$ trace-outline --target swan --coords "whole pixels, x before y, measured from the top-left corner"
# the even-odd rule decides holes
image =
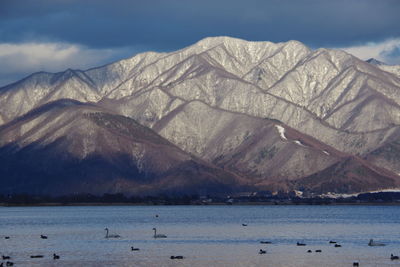
[[[167,236],[163,234],[157,234],[157,232],[156,228],[151,229],[155,232],[154,233],[153,237],[156,238],[167,238]]]
[[[30,258],[42,258],[45,256],[41,255],[31,255]]]
[[[6,266],[12,266],[15,264],[13,262],[7,261],[6,264]]]
[[[117,234],[109,234],[109,229],[107,228],[103,229],[106,231],[106,235],[105,238],[120,238],[121,236]]]
[[[296,245],[299,246],[306,246],[306,244],[298,242],[297,243]]]
[[[392,254],[391,253],[391,258],[389,259],[394,260],[399,260],[399,256],[395,256]]]
[[[320,250],[315,250],[315,252],[320,253],[323,251],[319,249]]]
[[[60,256],[54,253],[53,254],[53,259],[60,259]]]
[[[343,247],[339,244],[335,244],[334,246],[335,248],[339,247]]]
[[[3,254],[2,259],[5,260],[11,259],[11,257],[9,256],[4,256]]]
[[[357,262],[353,262],[353,267],[358,267],[359,265],[359,263]]]
[[[43,239],[47,239],[48,237],[44,235],[40,235],[40,238]]]
[[[132,251],[139,251],[141,249],[137,248],[134,248],[132,245],[131,250]]]

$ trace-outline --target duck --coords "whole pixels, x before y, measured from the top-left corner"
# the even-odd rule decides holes
[[[334,247],[338,248],[336,247],[343,247],[339,244],[335,244]]]
[[[323,251],[319,249],[317,250],[315,250],[315,252],[320,253]]]
[[[48,239],[48,237],[44,235],[40,235],[40,238],[43,239]]]
[[[267,253],[266,250],[264,250],[260,249],[259,252],[259,254],[266,254]]]
[[[392,253],[390,259],[393,260],[399,260],[399,256],[394,256]]]
[[[103,229],[106,231],[106,235],[105,238],[120,238],[121,236],[117,234],[109,234],[109,229],[107,228]]]
[[[307,250],[307,253],[312,253],[312,250]]]
[[[139,251],[141,249],[138,248],[134,248],[132,245],[131,247],[131,251]]]
[[[9,256],[4,256],[3,254],[2,259],[5,260],[11,259],[11,257]]]
[[[59,259],[60,259],[60,256],[54,253],[53,254],[53,258],[54,260]]]
[[[330,240],[332,241],[329,241],[329,244],[336,244],[338,242],[334,241]]]
[[[7,261],[6,264],[6,266],[12,266],[15,264],[13,262]]]
[[[184,259],[184,257],[179,255],[177,256],[170,256],[170,259]]]
[[[306,246],[306,244],[304,243],[297,242],[296,245],[299,246]]]
[[[270,244],[273,242],[269,241],[260,241],[261,244]]]
[[[156,238],[167,238],[167,236],[163,234],[157,234],[157,229],[155,228],[151,229],[155,232],[154,233],[153,237]]]
[[[10,239],[10,237],[8,236],[3,237],[6,239]]]
[[[358,267],[359,266],[359,262],[353,262],[353,267]]]
[[[42,258],[45,256],[41,255],[31,255],[30,258]]]
[[[243,223],[242,222],[242,226],[249,226],[247,224]]]

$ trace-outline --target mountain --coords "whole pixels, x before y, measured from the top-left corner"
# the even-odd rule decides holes
[[[387,65],[387,64],[374,58],[370,58],[367,60],[365,61],[373,65]]]
[[[350,193],[398,187],[400,181],[397,156],[387,159],[400,136],[400,76],[397,72],[397,66],[376,65],[361,60],[340,50],[321,49],[313,50],[296,41],[281,43],[253,42],[227,37],[213,37],[204,39],[189,47],[170,53],[147,52],[104,66],[83,71],[70,69],[60,73],[36,73],[16,83],[0,88],[0,138],[2,146],[8,149],[16,143],[35,146],[36,138],[13,139],[3,131],[11,131],[14,124],[51,103],[64,99],[79,101],[80,105],[72,105],[66,112],[71,114],[82,106],[101,109],[103,113],[130,119],[142,127],[154,132],[200,164],[224,173],[223,177],[231,177],[226,185],[255,190],[298,190],[322,193],[327,192]],[[32,129],[30,135],[51,135],[56,127],[52,130],[36,118],[18,129]],[[80,134],[74,134],[74,128],[65,128],[62,138],[70,140],[65,146],[57,146],[58,151],[72,151],[75,143],[83,142]],[[190,179],[177,167],[173,177],[163,185],[189,183]],[[149,163],[154,166],[163,161],[167,154],[163,154]],[[143,190],[133,184],[128,191],[137,193]],[[88,154],[78,150],[72,154],[85,158]],[[110,149],[95,152],[104,158]],[[123,163],[112,168],[118,170],[130,165]],[[103,128],[93,127],[93,133],[101,132]],[[112,132],[107,139],[112,140],[116,138]],[[62,114],[63,121],[69,114]],[[124,151],[122,147],[113,151]],[[13,184],[14,178],[6,183]],[[8,157],[8,152],[0,152]],[[151,192],[161,190],[161,186]]]
[[[150,129],[142,126],[132,119],[113,113],[91,104],[86,104],[71,100],[58,100],[42,106],[11,122],[0,127],[1,146],[0,153],[1,164],[0,169],[0,193],[28,193],[58,195],[74,193],[90,193],[94,194],[111,193],[120,193],[140,195],[158,193],[178,194],[191,193],[215,193],[221,191],[230,192],[244,183],[234,175],[206,163],[188,154],[166,140]]]

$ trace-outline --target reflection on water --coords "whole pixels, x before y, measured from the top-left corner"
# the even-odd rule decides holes
[[[400,263],[390,260],[390,254],[400,255],[400,208],[396,206],[125,206],[95,207],[0,207],[0,254],[9,255],[17,266],[102,266],[106,265],[121,266],[352,266],[353,261],[359,261],[361,266],[393,266]],[[388,244],[384,247],[367,247],[370,238]],[[110,234],[119,234],[122,238],[114,239],[104,239],[106,226],[110,229]],[[158,233],[165,234],[169,238],[153,239],[153,227],[157,228]],[[170,255],[184,255],[184,260],[171,260]],[[342,248],[335,248],[329,240],[334,240],[341,244]],[[31,259],[29,255],[45,255],[42,259]],[[53,253],[60,255],[61,260],[52,260]],[[258,255],[259,249],[266,249],[268,254]],[[307,243],[305,247],[296,246],[296,242]],[[131,251],[131,246],[138,247],[141,251]],[[260,244],[260,241],[271,241],[273,244]],[[49,239],[40,239],[41,234],[47,235]],[[322,253],[315,253],[315,249],[321,249]],[[249,226],[242,226],[243,222]],[[7,235],[10,239],[3,239]],[[313,252],[307,253],[310,248]]]

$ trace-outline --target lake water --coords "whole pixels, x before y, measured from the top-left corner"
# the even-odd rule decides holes
[[[351,266],[354,261],[359,261],[361,266],[399,266],[400,261],[390,261],[390,254],[400,255],[400,207],[396,206],[105,206],[83,207],[0,207],[0,254],[11,256],[16,266],[206,266]],[[109,227],[110,232],[121,235],[120,239],[106,239],[104,228]],[[367,245],[370,238],[388,245],[382,247],[371,247]],[[157,228],[158,232],[169,236],[164,239],[153,239],[153,227]],[[330,239],[342,244],[342,248],[336,248],[329,244]],[[171,260],[170,255],[182,255],[186,258],[180,260]],[[44,255],[44,258],[31,259],[29,255]],[[53,260],[52,253],[60,255],[61,259]],[[266,249],[267,253],[262,255],[258,254],[259,249]],[[259,244],[261,240],[271,241],[273,244]],[[296,246],[296,242],[307,243],[305,247]],[[131,246],[138,247],[141,251],[130,251]],[[40,239],[41,234],[47,235],[49,239]],[[315,249],[321,249],[322,253],[315,253]],[[244,222],[249,226],[241,226]],[[10,240],[3,237],[10,236]],[[307,253],[310,248],[313,252]]]

